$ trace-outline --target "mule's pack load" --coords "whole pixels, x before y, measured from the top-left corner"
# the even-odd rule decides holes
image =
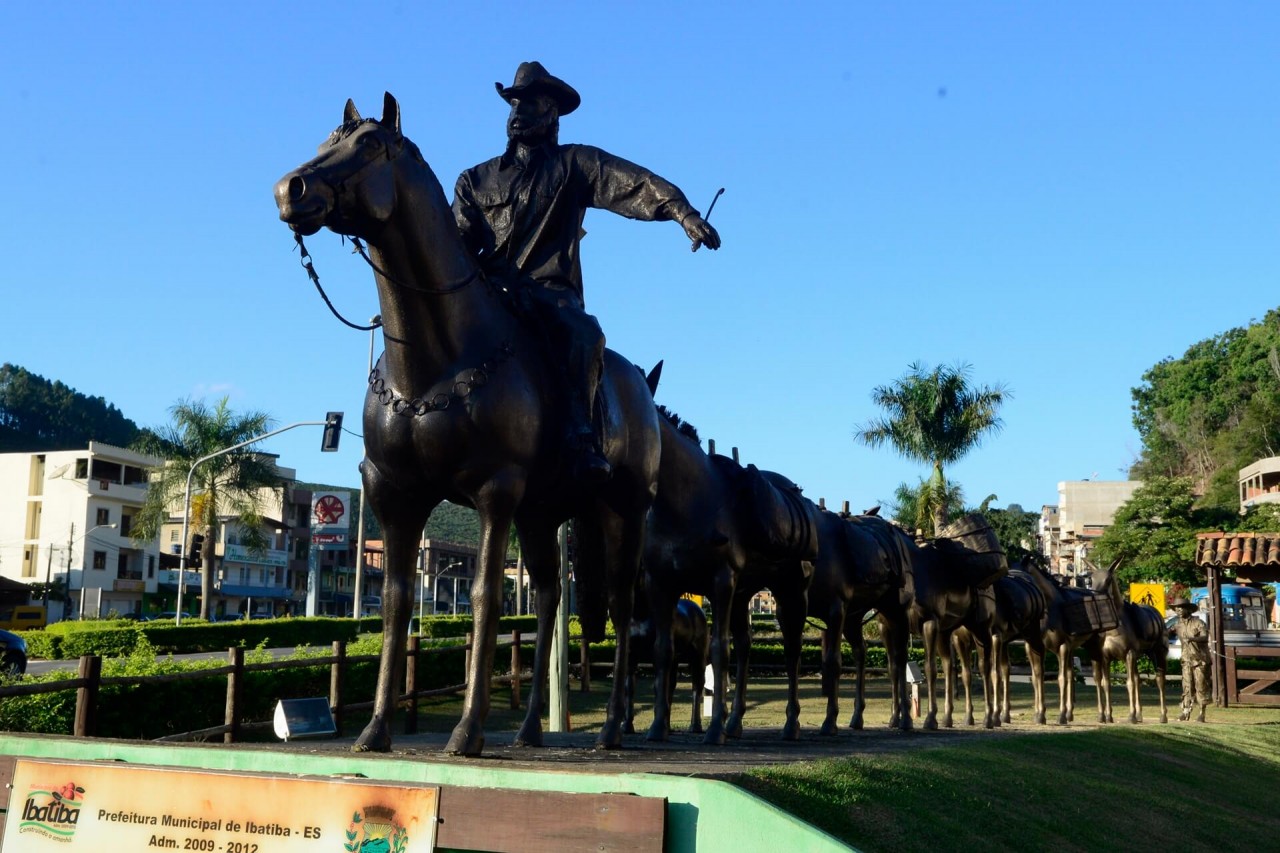
[[[946,561],[949,570],[962,575],[971,586],[978,588],[988,587],[998,579],[1008,574],[1008,564],[1005,554],[991,525],[983,515],[975,512],[966,514],[942,528],[932,543]]]
[[[1119,626],[1118,615],[1112,598],[1105,592],[1074,588],[1064,588],[1063,593],[1065,597],[1063,611],[1065,626],[1072,634],[1079,634],[1111,630]]]

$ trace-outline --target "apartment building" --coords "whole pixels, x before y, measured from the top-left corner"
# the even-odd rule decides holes
[[[29,585],[50,584],[67,592],[65,605],[60,594],[49,597],[51,620],[79,616],[87,618],[141,611],[145,595],[155,592],[159,579],[159,543],[137,543],[129,537],[134,517],[144,503],[147,486],[146,468],[159,464],[160,459],[92,440],[86,449],[32,453],[0,453],[0,576]]]
[[[1059,505],[1042,507],[1040,527],[1042,549],[1055,573],[1071,578],[1092,571],[1087,566],[1093,544],[1112,522],[1119,507],[1130,499],[1136,489],[1142,485],[1141,481],[1107,481],[1086,480],[1058,482]]]

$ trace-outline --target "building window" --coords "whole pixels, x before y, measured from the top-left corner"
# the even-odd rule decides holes
[[[75,479],[82,480],[87,478],[88,474],[88,458],[77,458],[75,464]]]
[[[105,508],[98,508],[96,511],[96,520],[95,525],[104,526],[110,524],[110,516],[109,509]]]
[[[179,537],[180,533],[179,529],[175,528],[170,531],[169,542],[178,542]]]
[[[154,578],[155,575],[156,555],[148,555],[148,559],[147,578]]]
[[[93,553],[92,564],[92,568],[96,570],[106,570],[107,553],[105,551],[95,550]]]

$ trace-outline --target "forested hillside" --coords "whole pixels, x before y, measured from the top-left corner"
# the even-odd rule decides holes
[[[1133,389],[1134,423],[1144,443],[1141,455],[1129,474],[1132,478],[1145,480],[1157,477],[1189,477],[1204,506],[1237,507],[1237,470],[1261,458],[1280,454],[1280,309],[1273,309],[1260,321],[1215,335],[1192,345],[1180,358],[1166,358],[1144,373],[1141,385]]]
[[[0,452],[28,452],[84,448],[91,439],[122,447],[130,445],[140,434],[137,425],[101,397],[89,397],[58,381],[50,381],[19,366],[6,363],[0,366]]]

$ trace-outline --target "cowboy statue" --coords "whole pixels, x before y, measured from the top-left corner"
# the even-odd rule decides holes
[[[1197,608],[1195,604],[1185,599],[1179,598],[1170,601],[1169,606],[1178,612],[1180,619],[1175,631],[1182,647],[1181,655],[1183,688],[1182,708],[1179,720],[1190,720],[1195,703],[1199,703],[1198,722],[1205,723],[1205,710],[1209,700],[1208,675],[1208,630],[1204,622],[1195,615]]]
[[[576,476],[597,484],[608,479],[612,470],[601,454],[593,413],[596,390],[602,368],[604,335],[596,319],[585,311],[579,247],[587,208],[605,209],[629,218],[650,221],[675,220],[695,244],[717,249],[721,242],[717,231],[693,208],[680,188],[644,168],[591,146],[558,142],[559,119],[578,108],[581,96],[570,85],[547,72],[538,61],[520,64],[511,87],[495,84],[500,96],[512,106],[507,122],[508,146],[503,154],[463,172],[456,183],[453,211],[464,242],[488,275],[506,283],[530,309],[549,340],[553,362],[561,367],[566,385],[570,417],[565,438]]]

